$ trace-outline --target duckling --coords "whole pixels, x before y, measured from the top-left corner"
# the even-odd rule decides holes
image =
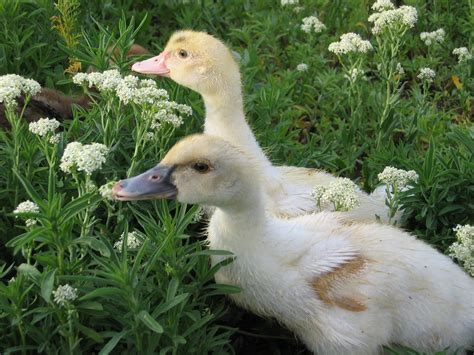
[[[334,176],[321,170],[288,166],[274,166],[262,150],[245,118],[239,66],[231,52],[220,40],[204,32],[186,31],[179,31],[171,36],[163,52],[156,57],[133,64],[132,70],[139,73],[164,76],[201,94],[203,98],[206,110],[204,133],[218,136],[239,147],[254,157],[258,161],[265,176],[265,193],[269,208],[275,215],[290,217],[311,212],[317,209],[316,201],[312,198],[311,193],[315,185],[325,185],[335,180]],[[383,222],[388,220],[387,208],[383,198],[371,197],[362,191],[358,191],[360,206],[350,212],[353,219],[372,221],[379,217]]]
[[[215,211],[210,219],[207,232],[210,249],[229,250],[234,254],[233,262],[220,268],[215,277],[216,282],[238,286],[243,290],[230,296],[237,304],[259,315],[275,318],[295,333],[311,351],[320,354],[379,354],[383,345],[399,344],[430,353],[449,347],[451,351],[474,344],[474,281],[447,257],[408,233],[392,226],[375,223],[348,223],[335,212],[324,212],[300,216],[289,219],[275,217],[264,209],[264,182],[258,159],[218,137],[206,135],[194,135],[180,141],[171,149],[157,166],[140,175],[118,182],[112,190],[117,200],[176,199],[180,202],[215,206]],[[212,256],[212,266],[222,261],[223,256]]]

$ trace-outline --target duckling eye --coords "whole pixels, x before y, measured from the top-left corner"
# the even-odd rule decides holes
[[[201,162],[197,162],[192,166],[194,170],[195,170],[200,173],[207,173],[210,169],[209,165],[207,163]]]
[[[185,59],[183,58],[187,58],[188,56],[188,52],[186,50],[182,49],[181,48],[178,52],[179,57]]]

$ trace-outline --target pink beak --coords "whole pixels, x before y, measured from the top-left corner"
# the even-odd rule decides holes
[[[132,71],[139,73],[146,74],[150,74],[169,77],[170,71],[166,65],[166,60],[170,52],[165,51],[157,56],[141,62],[134,63],[132,67]]]

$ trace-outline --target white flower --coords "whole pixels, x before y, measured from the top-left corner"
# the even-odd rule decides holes
[[[84,145],[78,142],[72,142],[67,145],[61,160],[60,169],[67,173],[71,173],[74,167],[79,171],[84,171],[87,175],[91,175],[95,171],[101,168],[106,159],[109,150],[104,144],[95,143]]]
[[[60,142],[61,136],[60,134],[55,134],[50,137],[49,142],[52,144],[58,144]]]
[[[389,0],[378,0],[372,5],[371,9],[377,12],[381,12],[386,10],[395,9],[395,7],[393,3]]]
[[[402,63],[397,63],[396,68],[396,73],[401,76],[405,74],[405,71],[401,64]]]
[[[315,16],[310,16],[303,19],[303,23],[301,26],[301,28],[304,32],[309,33],[311,32],[318,33],[322,32],[327,27]]]
[[[45,137],[46,136],[50,133],[54,133],[55,131],[60,125],[59,121],[53,118],[54,119],[44,118],[40,118],[39,120],[35,122],[31,122],[29,125],[29,131],[41,137]]]
[[[354,182],[347,178],[338,178],[326,186],[315,186],[312,195],[315,198],[319,205],[332,204],[336,211],[348,211],[359,205],[360,203],[357,193],[357,187]]]
[[[191,223],[196,223],[200,222],[203,218],[205,214],[205,212],[204,210],[200,205],[194,215]]]
[[[360,78],[367,79],[364,75],[364,71],[360,69],[354,68],[350,71],[349,75],[345,75],[345,78],[349,80],[352,84],[353,83],[358,79]]]
[[[127,235],[127,249],[137,249],[141,246],[142,242],[139,236],[138,232],[134,231],[133,232],[129,232]],[[123,233],[120,238],[117,242],[114,243],[114,248],[121,252],[123,245],[123,244],[125,237]]]
[[[100,195],[105,199],[114,201],[113,197],[112,196],[112,189],[116,182],[114,181],[110,181],[105,184],[101,186],[100,185],[99,191]]]
[[[119,71],[115,69],[113,70],[108,70],[101,73],[101,78],[95,84],[96,88],[100,91],[110,91],[115,90],[118,85],[122,82],[122,77]]]
[[[441,43],[444,41],[445,37],[445,33],[444,29],[441,28],[437,30],[432,32],[423,32],[420,34],[420,38],[425,44],[425,45],[429,46],[436,43]]]
[[[457,242],[453,243],[449,248],[450,256],[458,259],[463,266],[466,271],[472,276],[474,276],[474,227],[468,224],[463,226],[458,224],[453,230],[456,232]]]
[[[37,204],[29,200],[20,203],[13,212],[14,214],[25,213],[39,213],[39,208]],[[37,220],[33,218],[30,218],[25,221],[26,226],[29,227],[35,225],[37,222]]]
[[[31,79],[27,79],[15,74],[8,74],[6,75],[0,76],[0,103],[4,103],[8,106],[12,106],[16,105],[15,99],[23,94],[26,96],[32,96],[37,94],[42,89],[39,83]]]
[[[86,73],[78,73],[74,75],[72,79],[73,83],[77,84],[78,85],[84,85],[88,84],[89,80],[89,75]]]
[[[299,0],[281,0],[281,6],[295,5],[297,5],[299,2]]]
[[[115,90],[118,97],[124,104],[128,104],[132,102],[138,105],[151,104],[164,100],[168,100],[169,96],[166,90],[157,88],[154,81],[152,85],[150,80],[143,80],[141,81],[137,78],[131,75],[129,75],[122,80]]]
[[[469,51],[467,47],[462,47],[458,48],[455,48],[452,53],[458,56],[458,63],[466,62],[472,59],[472,55]]]
[[[356,53],[366,53],[374,48],[372,46],[369,40],[363,40],[360,35],[350,32],[352,33],[347,33],[340,36],[340,41],[331,43],[327,49],[337,55],[346,54],[353,52]]]
[[[304,9],[304,7],[302,6],[296,6],[295,8],[294,6],[294,10],[293,8],[294,13],[299,13],[303,11]]]
[[[387,30],[404,30],[407,28],[413,28],[417,21],[417,11],[414,7],[410,6],[402,6],[397,9],[391,9],[380,12],[375,13],[369,16],[368,21],[373,23],[372,33],[377,35]]]
[[[422,68],[421,67],[420,72],[417,76],[420,80],[424,80],[429,83],[433,82],[436,75],[435,71],[429,68]]]
[[[68,284],[64,284],[66,285],[61,285],[57,287],[57,289],[53,291],[54,300],[58,305],[62,307],[69,303],[69,302],[73,301],[78,298],[77,290],[78,289],[74,288]]]
[[[300,72],[304,72],[308,70],[308,65],[304,63],[301,63],[297,65],[296,70]]]
[[[399,190],[405,188],[409,182],[417,182],[419,175],[413,170],[407,171],[389,166],[386,166],[382,172],[378,174],[378,179],[383,183],[390,186],[398,188]]]

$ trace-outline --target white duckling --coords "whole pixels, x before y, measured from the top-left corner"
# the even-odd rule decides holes
[[[332,175],[320,170],[288,166],[274,166],[263,152],[245,118],[239,67],[230,50],[219,40],[205,32],[179,31],[172,35],[163,51],[159,56],[134,64],[132,68],[135,72],[165,76],[201,94],[205,104],[206,112],[204,132],[223,138],[251,155],[260,165],[265,177],[265,194],[268,202],[265,206],[276,215],[290,217],[317,210],[316,201],[312,198],[311,193],[315,185],[326,185],[336,179]],[[371,197],[364,192],[358,191],[360,206],[347,213],[349,219],[374,221],[377,214],[383,222],[388,220],[387,208],[383,198]]]
[[[172,148],[158,166],[140,175],[117,183],[112,191],[118,200],[134,200],[160,198],[174,198],[182,202],[215,206],[216,210],[210,220],[208,230],[209,248],[232,251],[236,259],[219,270],[215,277],[217,282],[239,286],[243,291],[230,296],[236,303],[260,315],[274,317],[298,335],[311,351],[321,354],[376,354],[382,351],[382,346],[396,343],[429,353],[449,347],[451,351],[474,344],[474,281],[447,257],[411,235],[394,227],[375,223],[363,224],[355,223],[347,224],[335,213],[325,212],[281,220],[265,211],[262,174],[257,159],[220,138],[206,135],[195,135],[184,139]],[[222,257],[212,256],[212,265],[221,261]]]

